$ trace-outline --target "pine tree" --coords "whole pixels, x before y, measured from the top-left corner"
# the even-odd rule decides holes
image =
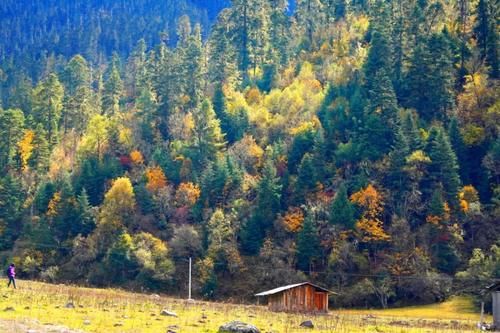
[[[187,43],[190,36],[191,36],[192,28],[189,16],[185,15],[183,15],[178,19],[177,26],[177,42],[179,46],[185,46]]]
[[[347,229],[354,229],[355,223],[355,207],[349,200],[345,186],[342,184],[339,188],[333,200],[331,205],[330,210],[329,222],[334,225],[338,225],[343,227]]]
[[[288,48],[290,40],[289,32],[290,20],[288,13],[287,15],[288,0],[267,0],[269,3],[270,14],[269,33],[269,52],[272,54],[268,57],[272,62],[272,68],[278,68],[287,64],[289,60],[290,52]]]
[[[308,128],[298,133],[294,136],[293,141],[289,150],[288,155],[288,169],[292,172],[296,171],[305,153],[312,151],[314,146],[315,134],[315,130],[312,128]]]
[[[258,253],[265,237],[266,232],[272,225],[281,206],[281,192],[282,186],[279,179],[276,174],[276,169],[271,161],[266,161],[262,173],[262,177],[257,186],[257,194],[255,210],[249,221],[244,226],[242,233],[242,248],[245,253],[254,255]]]
[[[488,5],[488,0],[479,0],[477,5],[476,12],[476,23],[474,27],[475,36],[483,59],[487,57],[486,56],[488,51],[488,42],[490,23],[490,15]]]
[[[431,160],[429,171],[428,179],[433,185],[428,189],[431,194],[436,184],[442,183],[446,200],[454,207],[458,207],[458,195],[460,183],[459,170],[456,155],[452,148],[448,137],[442,128],[434,128],[431,130],[435,133],[430,133],[429,140],[426,149],[426,151]]]
[[[409,145],[401,127],[398,127],[395,136],[395,141],[393,149],[389,154],[389,170],[387,171],[386,184],[392,191],[395,204],[396,203],[401,202],[403,197],[404,192],[408,190],[409,182],[409,178],[404,168],[407,163],[407,159],[410,154]]]
[[[296,192],[298,196],[298,200],[301,202],[304,202],[305,196],[315,190],[317,180],[315,167],[313,157],[310,153],[305,153],[298,168],[298,175],[296,187]]]
[[[320,246],[318,232],[314,223],[313,217],[308,213],[303,223],[302,229],[300,231],[297,236],[297,248],[296,252],[297,260],[297,267],[301,270],[305,272],[311,273],[313,264],[321,255],[321,248]]]
[[[0,178],[0,249],[3,250],[11,249],[13,242],[20,232],[22,225],[20,219],[22,215],[23,211],[22,207],[24,192],[19,181],[10,175]]]
[[[446,36],[447,32],[446,31],[440,34],[435,34],[431,36],[428,43],[432,64],[429,69],[432,74],[430,78],[432,80],[428,84],[427,89],[431,92],[430,105],[427,105],[427,109],[430,109],[429,112],[434,112],[433,117],[439,119],[446,119],[447,112],[453,109],[454,105],[454,73],[451,50],[449,43],[449,39]]]
[[[46,140],[47,135],[45,130],[41,124],[38,124],[35,130],[35,133],[33,141],[33,152],[29,160],[30,167],[40,173],[47,171],[49,166],[50,150],[49,142]]]
[[[423,119],[429,121],[433,119],[437,119],[442,120],[446,119],[447,113],[454,107],[454,74],[451,50],[448,39],[444,33],[433,35],[424,42],[419,43],[413,53],[410,63],[410,67],[406,77],[407,87],[409,94],[408,101],[410,106],[415,108]]]
[[[138,97],[143,89],[148,83],[149,79],[150,81],[148,70],[147,56],[146,52],[147,50],[147,46],[145,40],[141,39],[137,44],[135,48],[132,52],[128,60],[126,68],[126,84],[129,96]]]
[[[50,144],[57,142],[58,136],[59,121],[61,117],[61,113],[63,108],[64,88],[60,82],[56,74],[51,73],[46,80],[37,85],[33,92],[33,109],[32,111],[34,120],[42,124],[47,134],[47,139]]]
[[[187,103],[188,111],[199,106],[202,100],[206,79],[205,76],[205,70],[204,52],[202,44],[201,29],[200,25],[196,25],[193,33],[187,40],[185,49],[181,60],[182,72],[185,78],[189,80],[186,84],[185,96],[189,97],[189,102]]]
[[[295,17],[296,23],[301,34],[298,38],[303,37],[303,43],[301,48],[307,50],[314,50],[317,46],[315,43],[315,34],[319,27],[324,23],[323,6],[320,0],[296,0],[296,6]]]
[[[78,55],[70,60],[65,69],[62,79],[65,86],[65,94],[63,102],[64,106],[62,113],[62,120],[64,132],[66,132],[71,128],[76,128],[81,133],[86,126],[92,108],[90,81],[90,70],[86,61],[82,56]]]
[[[500,77],[498,42],[498,28],[497,30],[498,23],[495,15],[498,11],[495,1],[491,2],[488,0],[479,0],[476,10],[476,21],[474,27],[474,31],[482,59],[484,59],[489,67],[489,73],[491,77],[496,79]]]
[[[243,80],[244,85],[249,83],[249,70],[252,69],[254,77],[256,74],[256,69],[261,66],[264,62],[269,41],[269,5],[267,1],[257,0],[232,0],[231,12],[229,20],[231,29],[231,35],[230,40],[232,41],[237,57],[237,65]]]
[[[220,85],[227,83],[235,75],[236,69],[236,60],[235,49],[231,41],[231,34],[229,29],[231,12],[227,11],[223,11],[220,15],[216,23],[213,27],[210,34],[208,42],[209,63],[208,74],[210,81]]]
[[[82,236],[86,236],[90,234],[94,230],[95,226],[95,219],[94,215],[92,211],[93,209],[89,202],[89,197],[85,189],[82,189],[81,193],[77,196],[77,202],[78,222],[74,229],[75,229],[75,234],[81,234]]]
[[[448,129],[448,134],[452,148],[455,151],[460,171],[460,177],[464,184],[470,184],[469,167],[467,157],[467,148],[464,141],[461,133],[459,127],[458,119],[456,117],[452,117],[449,124]]]
[[[423,144],[421,134],[418,125],[417,116],[413,112],[409,111],[404,111],[401,115],[401,125],[400,127],[403,132],[404,137],[405,137],[408,144],[408,148],[412,151],[423,149]]]
[[[200,108],[193,110],[194,128],[193,147],[195,151],[195,155],[193,160],[197,162],[199,167],[203,166],[207,160],[213,160],[215,157],[215,153],[224,146],[224,137],[221,131],[220,125],[220,121],[217,119],[211,103],[209,100],[204,100]]]
[[[22,140],[24,123],[25,119],[22,110],[16,109],[2,110],[0,107],[0,134],[2,138],[0,141],[0,175],[3,175],[7,167],[13,166],[13,159],[16,153],[18,142]]]
[[[111,115],[118,114],[120,110],[120,100],[122,96],[123,92],[123,84],[121,79],[120,74],[119,68],[115,61],[112,61],[108,77],[104,83],[104,87],[102,99],[102,108],[103,114],[107,115]]]
[[[221,84],[217,84],[214,91],[214,95],[212,100],[213,106],[214,111],[216,116],[220,121],[220,126],[223,133],[225,133],[227,139],[229,143],[233,143],[234,139],[231,135],[227,134],[231,131],[230,119],[227,110],[226,97]]]
[[[386,32],[382,28],[373,32],[372,36],[371,45],[367,60],[364,66],[365,80],[365,88],[368,98],[368,107],[367,111],[364,137],[362,141],[368,151],[371,151],[368,158],[377,158],[388,151],[393,143],[393,131],[396,126],[396,122],[398,106],[393,85],[391,78],[392,68],[391,68],[388,38]],[[371,147],[374,142],[376,146]]]

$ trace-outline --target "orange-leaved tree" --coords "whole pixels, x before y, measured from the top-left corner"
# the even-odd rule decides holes
[[[146,188],[150,191],[155,193],[161,189],[166,187],[167,185],[167,179],[163,171],[160,167],[153,167],[148,169],[146,172],[147,183]]]
[[[361,208],[362,212],[361,216],[356,223],[356,228],[360,234],[362,241],[366,242],[383,241],[387,241],[391,238],[384,230],[382,220],[379,218],[383,211],[383,203],[381,194],[376,189],[373,185],[370,184],[365,188],[353,194],[350,198],[351,202],[355,203]]]

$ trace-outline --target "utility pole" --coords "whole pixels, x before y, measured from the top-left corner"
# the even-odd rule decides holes
[[[191,292],[192,286],[192,259],[190,256],[189,261],[189,274],[188,291],[188,301],[193,301]]]

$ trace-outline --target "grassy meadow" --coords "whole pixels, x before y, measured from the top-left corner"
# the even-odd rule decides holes
[[[384,310],[333,310],[327,315],[311,316],[268,312],[265,307],[202,302],[189,303],[183,300],[153,295],[140,294],[111,289],[93,289],[62,285],[56,285],[27,281],[19,281],[17,290],[9,289],[2,283],[0,290],[0,329],[9,332],[26,332],[26,327],[33,326],[37,328],[36,332],[44,332],[44,327],[63,326],[78,332],[122,332],[133,333],[166,332],[170,330],[176,332],[216,332],[221,324],[234,320],[238,320],[254,324],[263,332],[273,332],[280,333],[309,331],[298,326],[303,320],[312,319],[316,327],[313,331],[334,332],[385,332],[390,333],[473,332],[480,315],[474,311],[470,299],[459,297],[455,297],[445,303],[423,306]],[[162,308],[175,312],[179,317],[161,316]],[[71,302],[75,307],[68,306]]]

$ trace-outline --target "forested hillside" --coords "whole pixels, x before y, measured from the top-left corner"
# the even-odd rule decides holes
[[[139,39],[144,39],[148,45],[156,45],[161,42],[171,46],[175,45],[177,41],[176,27],[181,16],[186,15],[194,22],[200,23],[206,36],[219,11],[229,5],[229,0],[112,0],[2,0],[0,4],[0,19],[2,26],[0,33],[0,66],[4,74],[0,76],[0,97],[4,98],[15,91],[17,81],[24,80],[36,82],[76,54],[81,54],[94,67],[103,66],[115,52],[123,58],[127,58]]]
[[[233,0],[230,7],[222,10],[208,33],[206,20],[173,15],[143,30],[137,28],[152,21],[142,19],[162,6],[172,10],[174,1],[114,1],[108,14],[103,8],[96,17],[109,19],[105,25],[66,31],[62,22],[46,24],[47,31],[32,30],[24,23],[31,18],[43,21],[65,7],[46,2],[37,16],[5,4],[13,23],[2,27],[3,108],[0,112],[0,242],[2,261],[14,261],[23,277],[184,293],[187,285],[187,258],[193,257],[195,297],[237,299],[282,284],[310,279],[342,294],[334,300],[341,306],[386,306],[440,301],[454,293],[473,291],[500,278],[500,119],[498,2],[494,0],[415,0],[385,1],[299,0],[290,11],[286,0]],[[72,20],[88,23],[94,18],[93,1],[71,1]],[[174,25],[167,37],[157,39],[161,25]],[[35,10],[40,2],[22,1]],[[36,56],[37,50],[48,50],[47,56]],[[198,12],[192,7],[186,1],[187,13]],[[92,35],[100,33],[102,46]]]

